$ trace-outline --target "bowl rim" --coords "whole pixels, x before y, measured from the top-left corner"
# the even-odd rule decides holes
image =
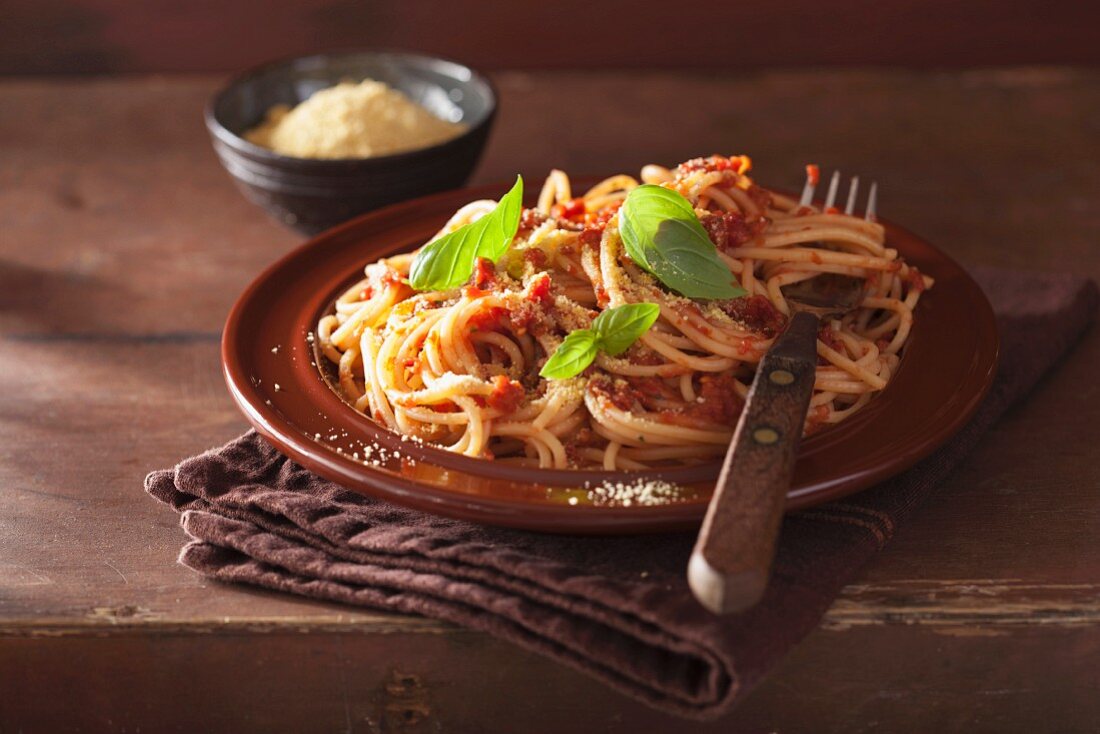
[[[484,128],[492,124],[499,106],[499,90],[488,75],[460,61],[451,58],[398,49],[379,48],[365,49],[346,48],[302,55],[285,56],[250,67],[234,75],[213,94],[209,98],[204,107],[204,120],[208,131],[215,140],[238,153],[271,165],[318,169],[329,168],[333,169],[359,166],[395,164],[405,162],[414,157],[434,154],[452,146],[461,144]],[[403,60],[413,59],[418,61],[441,62],[464,69],[470,74],[470,80],[484,85],[489,94],[487,112],[480,121],[471,125],[459,135],[432,145],[384,155],[355,158],[307,158],[285,155],[251,142],[226,127],[218,118],[216,111],[219,102],[234,88],[269,70],[299,62],[360,55],[399,57]]]

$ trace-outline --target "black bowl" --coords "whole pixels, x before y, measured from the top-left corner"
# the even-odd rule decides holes
[[[217,155],[245,195],[284,223],[310,235],[365,212],[406,199],[464,186],[481,156],[496,113],[497,93],[487,78],[468,67],[452,61],[414,54],[391,52],[343,52],[278,61],[243,73],[215,95],[206,108],[205,119]],[[242,134],[263,120],[268,110],[275,104],[297,105],[315,92],[345,80],[360,81],[367,78],[384,82],[443,119],[465,123],[469,128],[458,137],[433,146],[390,155],[351,159],[306,159],[281,155],[243,139]]]

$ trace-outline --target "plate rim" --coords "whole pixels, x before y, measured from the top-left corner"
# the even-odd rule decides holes
[[[240,351],[245,351],[240,330],[242,317],[267,284],[290,265],[324,247],[355,246],[338,242],[358,232],[364,240],[372,228],[383,229],[420,210],[441,218],[447,210],[436,211],[444,201],[477,199],[507,189],[507,183],[459,188],[394,204],[368,213],[316,235],[275,260],[251,281],[234,303],[227,318],[221,341],[222,372],[231,396],[252,426],[275,448],[299,464],[351,490],[426,511],[477,522],[559,533],[615,533],[657,531],[689,528],[700,523],[707,501],[698,501],[650,506],[571,506],[474,495],[449,491],[356,462],[332,449],[324,450],[275,409],[246,374]],[[907,450],[903,459],[865,468],[807,488],[795,489],[788,495],[787,512],[803,509],[859,492],[900,473],[927,457],[966,425],[990,389],[999,360],[1000,340],[992,307],[978,284],[954,259],[924,239],[887,220],[880,220],[889,231],[924,247],[962,278],[957,287],[967,290],[979,312],[974,318],[992,328],[974,329],[986,342],[975,348],[974,359],[981,358],[981,384],[960,409],[942,421],[934,435]],[[392,444],[401,440],[397,434],[371,423]],[[880,411],[872,411],[870,418],[857,414],[851,421],[866,421]],[[365,422],[371,421],[343,403],[345,408]],[[842,430],[849,420],[821,434]],[[318,380],[324,382],[319,369],[312,369]]]

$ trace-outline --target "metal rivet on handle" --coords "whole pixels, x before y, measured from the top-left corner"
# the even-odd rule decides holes
[[[756,443],[763,445],[770,445],[776,443],[780,437],[778,431],[769,427],[761,427],[753,430],[752,437]]]
[[[782,369],[777,369],[769,372],[769,380],[774,384],[783,386],[792,384],[795,380],[795,376],[789,371]]]

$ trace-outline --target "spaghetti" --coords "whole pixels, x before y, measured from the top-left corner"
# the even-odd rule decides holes
[[[817,342],[818,364],[806,432],[849,418],[889,383],[910,332],[914,308],[932,280],[907,264],[886,244],[882,225],[830,208],[824,211],[763,188],[748,178],[749,158],[715,156],[688,161],[673,169],[650,165],[641,170],[641,181],[673,189],[688,200],[744,296],[726,300],[696,301],[673,293],[627,257],[619,231],[619,207],[640,181],[624,174],[606,179],[576,198],[566,173],[552,170],[533,209],[524,209],[513,244],[495,264],[481,258],[467,285],[446,291],[415,292],[407,279],[415,253],[396,255],[366,266],[365,277],[337,299],[334,312],[321,318],[316,333],[321,351],[336,367],[338,390],[355,408],[396,432],[467,455],[544,467],[633,470],[710,460],[725,452],[758,363],[792,314],[782,288],[829,273],[864,279],[863,302],[844,316],[823,321]],[[563,380],[543,379],[537,373],[568,333],[587,328],[604,309],[643,302],[659,305],[661,317],[619,357],[601,353],[583,374]],[[497,203],[483,199],[458,209],[436,239],[487,214]]]

